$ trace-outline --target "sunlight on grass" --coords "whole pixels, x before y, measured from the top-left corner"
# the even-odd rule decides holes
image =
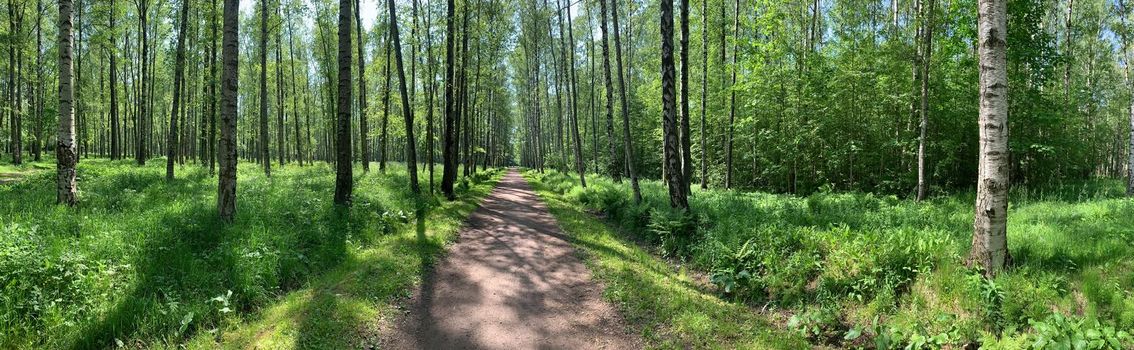
[[[666,262],[655,257],[645,250],[619,234],[577,205],[566,202],[562,196],[551,191],[543,183],[536,180],[537,174],[526,174],[561,226],[584,252],[587,264],[595,277],[605,285],[604,296],[616,305],[653,348],[740,348],[763,349],[777,348],[794,349],[803,346],[802,339],[774,329],[768,318],[742,305],[731,303],[703,290],[684,269],[675,270]]]
[[[628,184],[590,177],[585,190],[572,177],[552,171],[546,174],[526,173],[564,225],[595,258],[596,274],[610,286],[609,296],[644,325],[644,333],[661,345],[708,347],[706,339],[737,339],[781,331],[804,337],[812,344],[839,347],[913,348],[978,346],[1009,349],[1082,336],[1104,349],[1134,346],[1129,334],[1134,328],[1134,211],[1134,201],[1123,197],[1122,183],[1100,181],[1042,189],[1014,188],[1008,231],[1013,268],[990,281],[964,265],[972,233],[972,193],[936,198],[922,203],[866,193],[819,192],[805,197],[717,190],[696,190],[691,198],[692,215],[670,210],[665,186],[655,181],[642,182],[643,204],[632,203]],[[664,263],[628,242],[635,242],[704,276],[706,291],[700,294]],[[731,328],[731,309],[740,309],[751,328]],[[693,303],[690,295],[702,295],[719,303]]]
[[[464,187],[459,201],[443,202],[430,195],[410,194],[403,165],[393,164],[387,174],[356,172],[353,207],[345,209],[331,205],[335,173],[327,165],[278,167],[268,179],[255,164],[240,165],[236,222],[227,226],[217,221],[215,209],[216,178],[196,166],[180,168],[175,181],[164,180],[164,163],[157,159],[140,168],[133,161],[84,160],[79,164],[79,208],[56,207],[52,172],[41,172],[0,187],[0,330],[0,348],[103,348],[121,345],[156,348],[175,348],[185,345],[198,348],[301,345],[305,347],[339,348],[362,341],[359,330],[374,322],[390,296],[405,295],[425,264],[440,251],[467,214],[490,189],[499,173],[479,174]],[[425,239],[419,244],[418,228]]]

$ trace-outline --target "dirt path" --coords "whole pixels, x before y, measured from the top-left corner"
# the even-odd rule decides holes
[[[636,349],[641,347],[638,337],[630,333],[615,309],[601,298],[602,287],[591,280],[589,272],[557,225],[556,221],[519,173],[512,169],[471,216],[444,260],[438,263],[409,302],[407,313],[391,323],[382,333],[381,348],[397,349]]]

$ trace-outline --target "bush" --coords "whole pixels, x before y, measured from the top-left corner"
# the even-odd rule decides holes
[[[685,258],[691,254],[691,248],[695,242],[699,242],[698,218],[694,213],[683,210],[651,208],[649,217],[648,231],[653,234],[653,240],[658,243],[664,255],[668,257]]]

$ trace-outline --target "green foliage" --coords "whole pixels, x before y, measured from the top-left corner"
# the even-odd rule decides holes
[[[540,186],[604,218],[620,231],[658,248],[658,254],[680,256],[692,267],[705,272],[719,294],[734,303],[787,312],[790,328],[818,343],[849,347],[873,345],[881,349],[908,348],[943,348],[985,344],[1011,349],[1039,331],[1033,326],[1056,311],[1110,325],[1117,330],[1134,329],[1134,249],[1128,244],[1134,220],[1134,202],[1124,198],[1121,182],[1099,181],[1013,190],[1008,240],[1015,267],[992,280],[964,267],[972,231],[972,194],[960,194],[920,203],[870,194],[823,191],[804,197],[715,190],[693,192],[690,215],[669,210],[666,190],[660,182],[643,181],[643,203],[634,204],[627,184],[618,184],[604,178],[588,178],[588,188],[569,187],[570,178],[551,172],[538,178]],[[663,238],[679,231],[686,241]]]
[[[593,186],[584,191],[577,186],[565,194],[557,193],[559,186],[555,181],[561,177],[552,173],[543,176],[544,181],[537,181],[541,176],[530,171],[526,175],[572,242],[584,252],[585,260],[594,277],[604,284],[604,297],[612,302],[646,342],[646,348],[679,349],[683,348],[800,349],[807,346],[802,337],[796,334],[775,329],[770,318],[744,305],[725,301],[712,293],[686,269],[674,269],[667,261],[657,257],[635,242],[636,237],[621,234],[592,215],[593,209],[578,202],[580,195],[603,193]]]
[[[235,223],[226,225],[217,221],[215,209],[216,179],[197,167],[181,169],[176,180],[165,181],[163,161],[142,168],[127,162],[86,159],[79,166],[80,205],[74,209],[55,205],[54,174],[40,173],[0,186],[0,329],[0,348],[108,348],[120,343],[150,347],[217,347],[225,343],[255,344],[287,328],[295,332],[283,337],[328,347],[357,347],[357,327],[381,309],[391,295],[401,295],[420,275],[418,270],[437,254],[481,195],[486,193],[496,172],[478,176],[482,184],[470,186],[459,201],[441,202],[432,196],[411,194],[403,168],[395,165],[386,175],[356,173],[354,204],[349,209],[335,208],[331,200],[334,172],[325,165],[278,168],[269,179],[254,164],[241,164],[238,176],[238,213]],[[296,298],[291,295],[314,293],[312,289],[337,295],[344,309],[315,307],[321,299]],[[263,337],[241,338],[245,324],[272,324],[256,331]],[[282,299],[291,312],[275,320],[273,311]],[[319,328],[301,321],[309,317],[323,317]],[[330,314],[314,315],[315,310],[335,310]]]
[[[1031,346],[1034,349],[1063,350],[1096,349],[1122,349],[1132,345],[1131,341],[1134,340],[1127,331],[1116,330],[1114,326],[1103,326],[1096,320],[1090,321],[1083,319],[1068,318],[1056,312],[1045,320],[1040,321],[1030,320],[1029,323],[1036,332],[1031,338],[1033,342]]]
[[[695,236],[699,232],[698,227],[697,216],[687,211],[669,209],[651,208],[649,214],[649,222],[646,229],[653,234],[653,240],[657,242],[664,255],[671,257],[685,258],[691,254],[690,249],[699,238]]]

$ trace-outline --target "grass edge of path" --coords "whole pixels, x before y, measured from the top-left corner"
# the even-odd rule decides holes
[[[806,341],[797,335],[778,329],[767,316],[759,314],[745,306],[723,300],[715,295],[702,291],[685,268],[676,268],[664,260],[655,256],[609,225],[548,188],[531,172],[523,172],[524,176],[557,220],[560,227],[572,240],[572,244],[579,248],[584,261],[594,276],[604,287],[603,297],[616,307],[651,348],[736,348],[759,349],[798,349],[811,347]]]
[[[454,239],[467,218],[494,189],[505,172],[495,168],[483,181],[468,181],[468,188],[457,200],[441,202],[425,214],[423,220],[412,219],[392,233],[378,238],[369,246],[352,248],[348,260],[306,287],[290,292],[246,318],[231,318],[222,331],[208,330],[189,340],[185,347],[192,349],[276,349],[287,348],[328,349],[361,348],[378,344],[379,327],[385,318],[397,316],[398,300],[409,296]]]

